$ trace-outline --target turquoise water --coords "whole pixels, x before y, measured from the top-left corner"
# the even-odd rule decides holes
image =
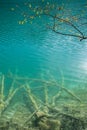
[[[29,22],[23,25],[18,25],[18,21],[22,20],[23,17],[19,14],[22,12],[18,9],[14,9],[16,10],[12,11],[11,8],[15,8],[16,4],[20,5],[21,9],[24,9],[23,3],[14,2],[9,1],[9,2],[3,1],[5,2],[0,2],[0,72],[7,75],[10,72],[15,73],[17,70],[17,74],[23,76],[27,76],[35,78],[43,78],[43,74],[46,79],[51,79],[50,75],[53,75],[55,79],[60,81],[61,83],[62,81],[62,76],[64,77],[65,86],[72,87],[78,87],[78,86],[83,84],[83,86],[87,83],[87,79],[86,81],[87,75],[87,40],[84,40],[80,42],[79,39],[71,37],[67,37],[60,35],[58,35],[47,29],[43,23],[43,19],[38,19],[34,20],[31,25]],[[86,1],[80,1],[78,0],[77,3],[73,2],[72,1],[72,6],[70,7],[74,12],[74,8],[75,6],[79,8],[79,9],[83,9],[81,5],[86,3]],[[86,28],[82,31],[87,31]],[[46,22],[46,20],[44,17],[44,21]],[[67,9],[67,4],[66,7]],[[61,73],[62,70],[62,74]]]

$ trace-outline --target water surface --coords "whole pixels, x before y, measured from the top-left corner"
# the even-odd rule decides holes
[[[58,35],[47,29],[43,23],[43,19],[38,19],[34,20],[31,25],[29,22],[23,25],[18,24],[18,23],[23,17],[19,14],[21,13],[19,9],[15,9],[15,11],[12,11],[11,8],[15,8],[16,4],[18,4],[24,9],[23,5],[23,1],[18,3],[16,0],[16,2],[8,1],[10,2],[3,1],[5,2],[0,2],[0,72],[6,74],[10,71],[14,73],[17,69],[17,73],[23,76],[29,76],[35,78],[40,78],[44,73],[44,77],[50,79],[50,75],[54,76],[56,80],[62,81],[62,75],[64,78],[65,86],[73,87],[77,87],[82,84],[86,84],[87,70],[87,40],[85,40],[81,42],[77,39],[72,37],[67,37],[60,35]],[[85,1],[80,1],[76,3],[72,2],[72,6],[70,5],[71,6],[73,11],[74,5],[79,8],[80,11],[82,2],[85,4]],[[67,9],[67,4],[66,7]]]

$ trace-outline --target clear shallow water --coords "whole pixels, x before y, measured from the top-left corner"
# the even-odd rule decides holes
[[[56,79],[62,81],[61,70],[62,70],[64,78],[65,84],[67,87],[67,83],[69,87],[75,87],[82,83],[82,84],[87,83],[86,79],[87,75],[87,40],[81,41],[80,43],[78,39],[70,37],[65,37],[54,33],[49,30],[45,29],[44,26],[43,21],[40,19],[35,21],[34,20],[32,24],[28,23],[21,25],[18,24],[18,21],[22,19],[22,16],[20,15],[20,11],[16,9],[16,10],[12,12],[10,8],[15,7],[15,3],[8,2],[1,2],[0,9],[0,72],[1,72],[7,75],[8,71],[12,71],[14,73],[16,69],[18,73],[19,74],[23,76],[29,76],[35,78],[40,78],[43,72],[46,78],[50,79],[49,73],[47,76],[46,72],[50,72],[55,78]]]

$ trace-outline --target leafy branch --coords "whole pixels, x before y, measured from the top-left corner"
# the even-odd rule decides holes
[[[70,8],[65,8],[65,5],[64,4],[60,5],[58,3],[52,2],[54,3],[48,2],[47,2],[44,0],[41,4],[37,3],[27,2],[25,5],[26,9],[28,9],[27,11],[21,10],[23,9],[19,6],[17,6],[22,13],[23,17],[24,17],[24,21],[20,21],[19,24],[23,24],[27,21],[29,21],[31,22],[29,23],[33,23],[31,21],[34,20],[35,18],[39,18],[43,17],[44,14],[48,19],[51,18],[52,18],[52,21],[51,22],[49,21],[49,26],[46,27],[51,30],[57,34],[63,35],[66,36],[75,37],[80,39],[80,41],[87,39],[86,31],[85,33],[83,33],[84,29],[85,27],[86,29],[87,22],[84,22],[84,17],[85,17],[87,16],[83,14],[83,16],[77,13],[79,9],[78,9],[76,13],[78,14],[73,14],[73,10],[68,9]],[[79,23],[83,21],[83,22],[85,23],[81,24]],[[63,29],[59,29],[59,27],[62,27]],[[72,30],[70,33],[69,30],[72,29]],[[64,28],[66,28],[66,30],[65,32]],[[84,28],[83,26],[84,24]]]

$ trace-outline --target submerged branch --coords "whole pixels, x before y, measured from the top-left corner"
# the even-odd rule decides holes
[[[3,102],[4,96],[4,75],[1,75],[0,79],[1,77],[0,81],[1,79],[0,83],[1,81],[0,86],[0,100],[2,100]]]
[[[34,110],[38,110],[38,108],[39,110],[38,105],[35,99],[33,93],[32,95],[30,87],[28,83],[26,83],[26,85],[25,89],[28,94],[28,96],[30,99],[34,108],[36,109]]]
[[[44,87],[45,99],[45,103],[48,104],[48,90],[47,86]]]
[[[81,102],[81,99],[78,97],[73,93],[66,88],[64,87],[61,88],[72,96],[77,100],[80,102]]]
[[[59,87],[61,91],[63,90],[66,91],[69,95],[72,95],[77,100],[81,102],[81,100],[79,99],[80,98],[73,94],[71,91],[70,91],[62,85],[65,84],[63,83],[64,81],[62,81],[63,84],[61,85],[58,84],[58,82],[54,79],[54,77],[50,74],[51,78],[52,78],[52,81],[47,81],[42,79],[37,79],[36,78],[34,79],[34,78],[19,77],[17,75],[16,80],[24,80],[24,81],[30,80],[30,81],[32,80],[32,81],[35,81],[35,82],[40,82],[48,85],[46,86],[55,85],[56,87]],[[57,98],[57,95],[55,95],[53,101],[54,102],[55,99]],[[13,76],[11,76],[10,78],[13,78]],[[59,98],[59,94],[57,93]],[[62,94],[62,93],[59,93]],[[64,80],[64,79],[63,79]],[[27,87],[28,88],[28,87]],[[46,98],[46,97],[45,97]],[[47,99],[46,100],[47,100]],[[54,104],[54,103],[53,103]]]
[[[8,104],[9,105],[10,102],[15,94],[22,88],[24,88],[24,85],[20,86],[20,87],[13,90],[10,94],[5,102],[6,104],[6,108]]]

